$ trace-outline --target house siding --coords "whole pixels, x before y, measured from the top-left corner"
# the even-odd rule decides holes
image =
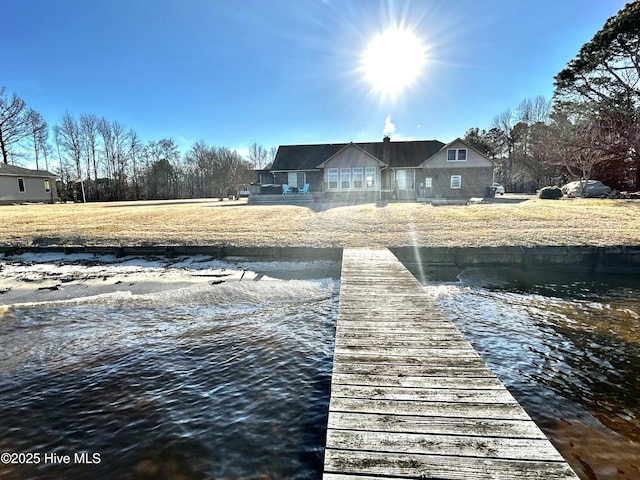
[[[57,199],[57,195],[55,178],[51,177],[40,177],[24,175],[0,175],[0,204],[8,204],[24,202],[43,202],[52,203]],[[19,178],[23,179],[24,183],[24,193],[19,190]],[[46,192],[44,184],[45,180],[49,180],[50,191]]]
[[[472,168],[457,167],[453,168],[424,168],[424,176],[432,178],[432,188],[423,188],[424,192],[422,192],[425,198],[448,198],[455,199],[477,197],[484,197],[486,194],[487,187],[491,185],[493,174],[493,167],[482,167]],[[461,177],[461,188],[451,189],[451,176],[458,175]],[[424,185],[424,177],[422,181]]]
[[[381,178],[379,164],[377,160],[355,146],[349,146],[325,163],[323,167],[323,173],[324,191],[328,193],[352,192],[359,193],[376,192],[380,190],[381,186]],[[363,184],[362,188],[354,188],[353,183],[353,168],[359,168],[363,169]],[[350,188],[342,188],[340,174],[342,168],[350,168]],[[329,181],[328,177],[330,169],[338,169],[338,188],[329,188]],[[367,187],[364,177],[367,168],[375,168],[375,179],[374,183],[371,187]]]
[[[423,168],[433,169],[440,168],[448,169],[460,166],[464,168],[469,168],[492,167],[493,163],[488,159],[469,147],[465,144],[461,142],[453,142],[452,144],[448,145],[427,161],[422,164]],[[466,161],[447,161],[447,152],[451,149],[467,149],[467,157]]]
[[[323,190],[323,177],[321,171],[310,171],[306,173],[306,182],[309,183],[309,192],[313,194],[317,193],[321,193]]]
[[[459,139],[446,145],[437,153],[422,163],[423,175],[419,183],[423,184],[422,188],[418,187],[420,197],[427,198],[445,198],[458,199],[476,197],[484,197],[493,180],[493,174],[494,164],[491,160],[467,145]],[[466,150],[465,160],[458,160],[452,161],[447,158],[449,150],[461,150]],[[454,175],[460,176],[460,188],[451,188],[451,182]],[[431,178],[431,187],[427,187],[426,178]]]
[[[323,177],[321,171],[304,171],[305,179],[306,183],[309,183],[309,193],[319,193],[323,191]],[[280,185],[288,183],[288,174],[295,172],[293,171],[289,172],[273,172],[275,183]],[[302,188],[302,185],[298,186]]]
[[[431,169],[436,168],[454,168],[458,166],[465,168],[488,167],[493,167],[493,162],[486,157],[477,152],[462,142],[452,142],[422,164],[422,167]],[[447,160],[447,152],[453,149],[457,150],[463,148],[467,150],[467,159],[463,161],[451,161]]]

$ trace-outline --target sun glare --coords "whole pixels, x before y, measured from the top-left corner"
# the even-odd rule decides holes
[[[384,96],[396,97],[407,87],[416,81],[423,68],[426,61],[426,49],[419,38],[410,31],[403,28],[395,27],[389,29],[373,38],[369,44],[362,58],[361,68],[367,81],[371,84],[373,91]]]

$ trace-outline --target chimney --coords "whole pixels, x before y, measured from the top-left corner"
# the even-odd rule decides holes
[[[387,166],[389,166],[390,156],[390,137],[386,134],[383,139],[382,154],[382,162]]]
[[[386,170],[386,176],[381,173],[382,179],[381,178],[382,187],[386,189],[390,188],[390,170],[388,169],[390,162],[390,135],[385,135],[383,139],[382,150],[382,161],[386,166],[382,168]]]

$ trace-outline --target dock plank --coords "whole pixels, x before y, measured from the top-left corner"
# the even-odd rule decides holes
[[[391,453],[376,451],[362,451],[327,449],[325,455],[325,471],[324,480],[355,479],[362,480],[361,474],[374,476],[378,479],[424,479],[471,480],[476,479],[499,480],[515,480],[519,479],[536,480],[574,480],[578,478],[566,462],[542,461],[505,460],[482,456],[468,457],[436,455],[425,455],[401,453]]]
[[[478,357],[477,352],[471,351],[463,345],[441,345],[437,347],[424,347],[420,348],[410,347],[399,347],[392,345],[358,345],[354,346],[348,345],[337,345],[334,353],[344,355],[355,355],[364,356],[368,355],[374,358],[378,358],[382,356],[389,357],[403,356],[420,357],[437,357],[441,358],[452,357],[458,358],[462,357],[467,358],[474,358]]]
[[[410,415],[432,417],[444,417],[470,419],[494,419],[517,420],[531,420],[517,402],[505,403],[439,402],[429,402],[410,400],[391,400],[331,397],[330,402],[330,411],[353,412],[384,414]]]
[[[577,479],[576,475],[544,435],[446,315],[426,293],[414,276],[387,249],[345,249],[343,255],[341,285],[324,464],[324,480],[352,480],[412,478],[466,479]]]
[[[518,420],[492,419],[477,419],[469,418],[433,416],[434,417],[391,414],[373,414],[358,412],[329,412],[328,428],[338,429],[415,433],[425,433],[430,434],[480,436],[525,439],[547,439],[538,427],[527,419]]]
[[[388,386],[430,388],[455,389],[504,389],[504,386],[495,378],[490,376],[486,377],[442,377],[410,375],[395,376],[389,375],[354,374],[334,373],[332,380],[334,386],[341,385],[367,385],[384,387]]]
[[[405,387],[346,385],[335,384],[332,389],[332,396],[343,398],[374,398],[382,400],[398,400],[403,401],[407,400],[429,402],[470,403],[511,403],[516,402],[506,389],[466,389],[458,388],[454,389]]]
[[[466,364],[460,360],[457,365],[453,362],[443,362],[442,359],[427,359],[426,356],[422,363],[415,365],[399,365],[363,363],[355,364],[334,364],[333,372],[347,374],[363,374],[376,375],[391,374],[399,377],[412,375],[416,376],[463,377],[492,377],[493,373],[488,367],[472,363]]]
[[[538,461],[548,461],[553,457],[558,462],[563,462],[562,458],[546,438],[526,439],[517,438],[483,437],[472,435],[461,435],[418,433],[376,431],[334,430],[327,440],[327,447],[361,451],[379,451],[382,447],[387,453],[436,455],[458,457],[480,457],[500,459]]]

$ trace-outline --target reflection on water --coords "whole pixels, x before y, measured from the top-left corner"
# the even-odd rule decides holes
[[[585,278],[579,274],[540,273],[504,270],[474,270],[463,271],[455,281],[439,281],[440,274],[435,272],[424,282],[428,292],[433,295],[494,371],[550,438],[583,479],[640,479],[640,283],[636,277],[607,277]]]
[[[52,452],[71,455],[70,465],[0,465],[0,479],[104,478],[125,479],[178,478],[182,479],[257,478],[317,478],[321,474],[330,381],[335,319],[337,315],[337,288],[332,280],[262,280],[222,285],[211,282],[150,295],[128,295],[121,292],[73,300],[8,307],[0,311],[0,452]],[[74,453],[99,453],[100,464],[75,464]]]

